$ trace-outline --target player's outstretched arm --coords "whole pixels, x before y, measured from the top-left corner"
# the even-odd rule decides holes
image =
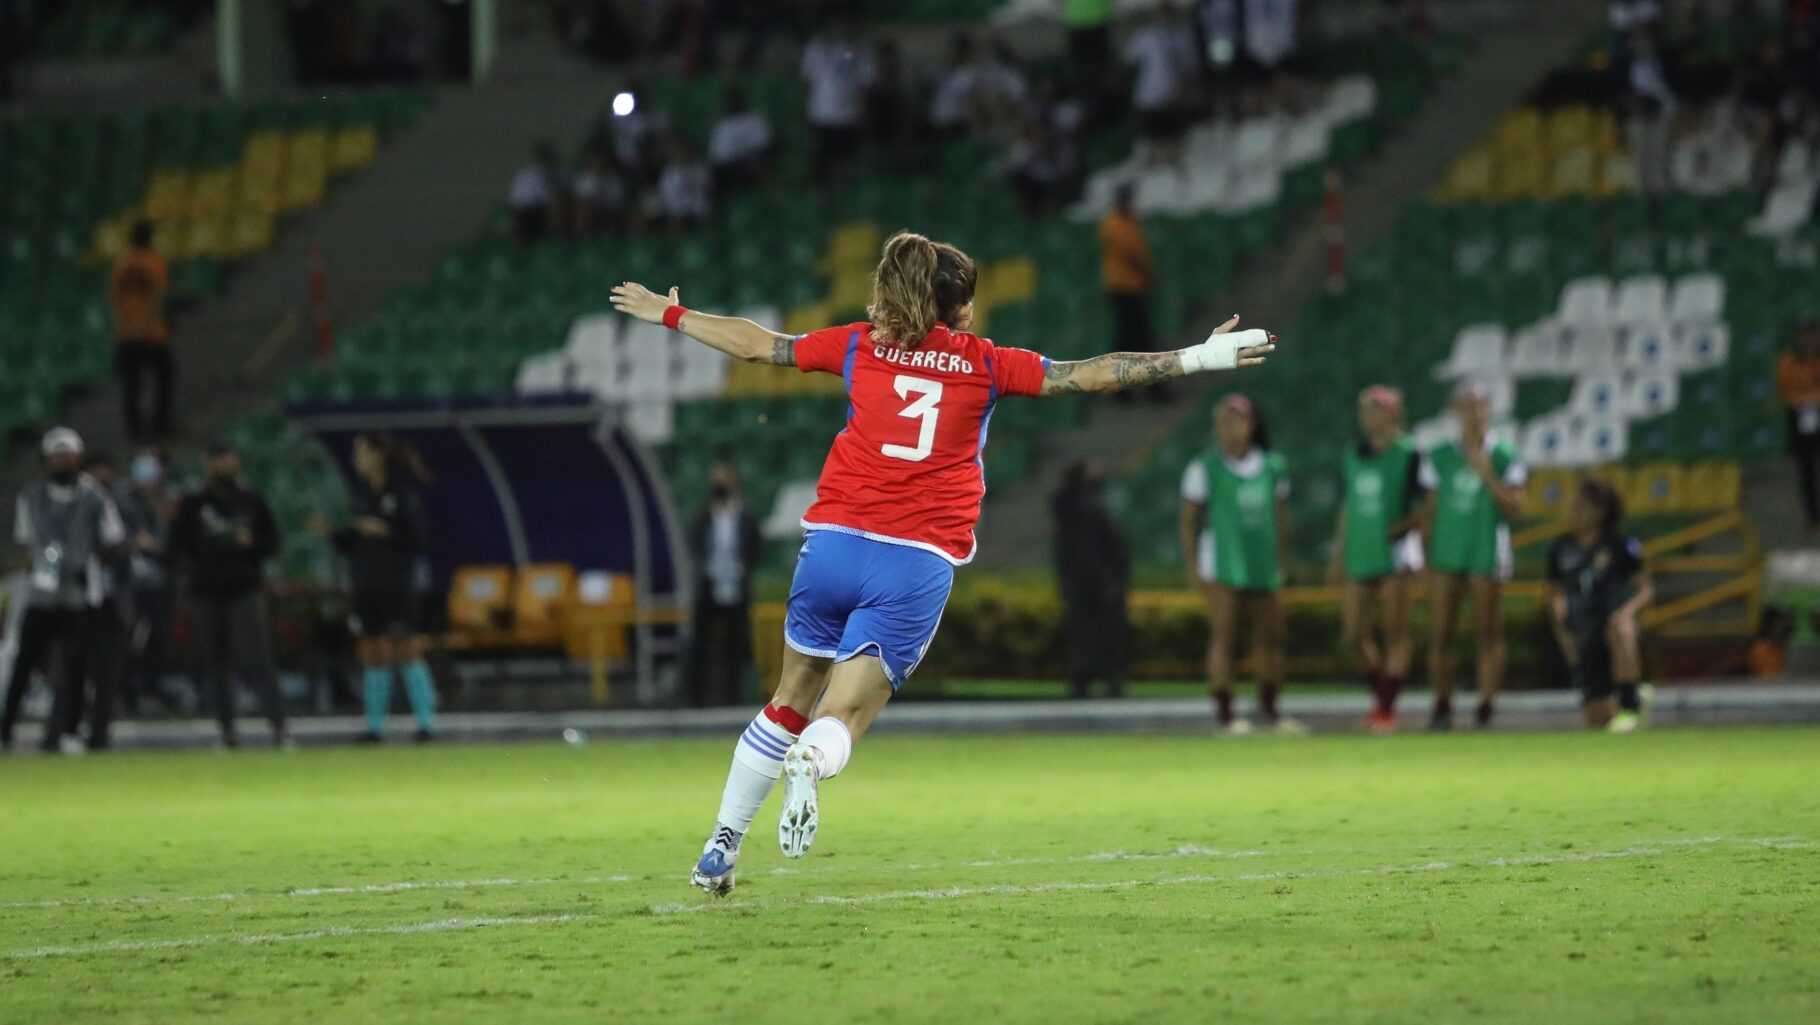
[[[1261,365],[1275,348],[1276,338],[1260,328],[1234,332],[1240,318],[1236,315],[1213,331],[1205,342],[1176,351],[1160,353],[1111,353],[1085,360],[1050,362],[1040,394],[1044,396],[1112,392],[1154,384],[1189,374]]]
[[[638,283],[625,282],[611,288],[611,302],[615,309],[644,321],[674,328],[691,338],[742,361],[787,366],[795,366],[792,336],[762,326],[744,318],[719,316],[683,308],[679,300],[679,289],[673,286],[667,295],[658,295]]]

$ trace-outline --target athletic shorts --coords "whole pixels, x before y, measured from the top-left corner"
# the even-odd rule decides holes
[[[954,565],[931,551],[831,530],[809,530],[798,558],[787,606],[784,633],[787,645],[802,654],[843,661],[868,652],[877,655],[895,690],[912,674],[936,632],[952,586]]]
[[[1581,692],[1583,704],[1609,699],[1615,692],[1615,682],[1612,670],[1612,652],[1607,641],[1606,628],[1607,616],[1601,615],[1587,621],[1570,621],[1567,628],[1574,639],[1579,658],[1577,666],[1573,667],[1574,684]]]
[[[386,636],[405,637],[414,635],[418,630],[416,596],[411,586],[368,586],[357,588],[352,592],[349,626],[353,634],[361,638]]]
[[[1419,572],[1425,568],[1425,554],[1420,533],[1412,531],[1391,545],[1391,552],[1393,567],[1390,573],[1373,576],[1351,577],[1354,582],[1365,583],[1374,583],[1393,576]]]

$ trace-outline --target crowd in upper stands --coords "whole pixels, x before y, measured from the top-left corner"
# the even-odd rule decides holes
[[[1716,193],[1736,186],[1741,175],[1752,188],[1767,192],[1775,183],[1780,162],[1792,144],[1806,152],[1820,152],[1820,5],[1810,0],[1692,0],[1676,3],[1659,0],[1610,0],[1608,20],[1612,41],[1609,67],[1559,77],[1544,89],[1556,100],[1594,100],[1610,106],[1622,119],[1626,141],[1637,161],[1639,188],[1647,193],[1672,189]]]
[[[1295,65],[1302,10],[1296,0],[1204,0],[1191,4],[1163,3],[1115,25],[1110,4],[1069,25],[1069,58],[1064,66],[1037,66],[1003,38],[958,31],[937,63],[917,68],[889,33],[864,34],[845,4],[778,1],[739,3],[685,0],[648,4],[636,27],[621,4],[590,0],[555,5],[556,29],[576,48],[609,62],[675,50],[685,71],[728,65],[749,66],[775,34],[791,37],[807,97],[802,115],[814,138],[810,175],[820,183],[841,183],[856,159],[882,152],[894,166],[914,167],[931,160],[945,141],[966,137],[991,143],[1000,154],[996,166],[1031,216],[1055,213],[1079,193],[1086,133],[1103,125],[1135,127],[1147,163],[1178,160],[1183,132],[1197,119],[1242,117],[1296,108]],[[594,141],[572,174],[552,148],[544,148],[514,177],[509,199],[520,238],[695,226],[711,216],[717,199],[768,174],[775,128],[738,88],[729,88],[704,152],[678,135],[669,113],[649,101],[635,78],[609,99]],[[1386,0],[1384,24],[1395,31],[1426,31],[1422,3]]]

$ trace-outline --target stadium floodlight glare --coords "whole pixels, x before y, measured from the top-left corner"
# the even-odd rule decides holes
[[[611,109],[615,116],[622,117],[630,115],[635,110],[636,102],[633,92],[621,91],[613,97]]]

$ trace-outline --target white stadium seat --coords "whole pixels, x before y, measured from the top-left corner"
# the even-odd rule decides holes
[[[1562,365],[1561,328],[1551,320],[1545,320],[1518,331],[1509,344],[1509,361],[1512,372],[1519,378],[1561,376],[1572,372]]]
[[[1746,230],[1753,235],[1774,236],[1786,234],[1807,223],[1811,214],[1818,185],[1813,181],[1799,181],[1776,185],[1771,191],[1760,214],[1746,224]]]
[[[1613,306],[1613,287],[1609,278],[1596,275],[1574,279],[1565,285],[1560,296],[1557,313],[1558,319],[1565,324],[1576,326],[1587,325],[1603,325],[1611,322]]]
[[[1457,379],[1487,376],[1503,376],[1508,374],[1507,333],[1501,325],[1488,323],[1467,326],[1456,333],[1450,358],[1436,370],[1436,376],[1443,379]]]
[[[1319,162],[1328,154],[1331,133],[1328,124],[1321,118],[1314,116],[1304,116],[1291,123],[1284,137],[1282,156],[1282,163],[1287,168],[1298,168]]]
[[[1568,403],[1568,411],[1578,417],[1589,417],[1613,415],[1622,411],[1624,400],[1624,383],[1622,377],[1614,373],[1589,373],[1576,379]]]
[[[771,540],[789,540],[800,539],[803,534],[800,522],[817,497],[816,484],[814,480],[790,482],[780,487],[774,499],[773,506],[760,528],[762,535]]]
[[[674,405],[667,399],[655,398],[641,399],[627,402],[620,407],[619,420],[631,434],[648,443],[659,444],[669,440],[674,432]]]
[[[1634,374],[1627,378],[1622,393],[1620,405],[1624,416],[1633,419],[1645,419],[1671,412],[1678,406],[1679,375],[1671,370],[1660,370],[1655,372]]]
[[[1680,324],[1703,324],[1718,321],[1723,315],[1725,299],[1725,281],[1716,273],[1704,272],[1682,276],[1676,281],[1669,307],[1669,319]]]
[[[1640,323],[1659,322],[1665,318],[1668,306],[1668,284],[1660,275],[1649,274],[1635,276],[1625,279],[1616,290],[1613,306],[1613,318],[1622,323]]]
[[[1615,333],[1615,344],[1618,364],[1624,369],[1645,371],[1674,366],[1674,331],[1672,325],[1665,322],[1622,325]]]
[[[515,390],[522,394],[533,394],[565,391],[569,389],[570,366],[567,354],[559,349],[531,356],[522,362],[516,377]]]
[[[1524,462],[1532,468],[1562,465],[1567,456],[1570,442],[1570,421],[1561,415],[1550,415],[1533,420],[1523,431],[1519,448]]]
[[[1723,322],[1704,325],[1685,325],[1677,327],[1675,332],[1674,355],[1675,364],[1685,373],[1717,367],[1725,363],[1729,354],[1729,328]]]
[[[1597,465],[1623,460],[1628,447],[1628,425],[1622,416],[1582,419],[1572,437],[1572,465]]]
[[[1583,327],[1563,326],[1558,342],[1559,374],[1612,372],[1619,366],[1619,356],[1615,333],[1609,326],[1587,326]]]
[[[1376,104],[1376,84],[1369,76],[1355,75],[1338,80],[1331,86],[1325,99],[1324,113],[1330,122],[1337,125],[1364,118],[1372,113]]]

